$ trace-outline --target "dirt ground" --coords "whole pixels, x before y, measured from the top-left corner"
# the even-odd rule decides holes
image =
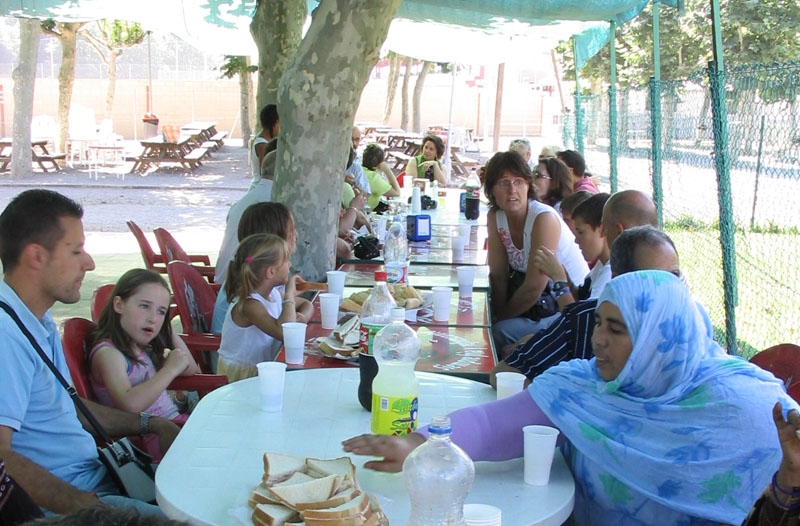
[[[90,172],[88,167],[76,164],[72,167],[65,165],[61,171],[47,173],[37,170],[31,178],[14,177],[8,172],[0,173],[0,208],[4,208],[15,195],[29,188],[49,188],[62,193],[81,203],[85,209],[84,223],[87,239],[87,249],[93,254],[138,252],[138,248],[126,225],[126,220],[133,219],[147,234],[157,227],[168,229],[188,251],[212,254],[212,264],[220,244],[228,208],[245,193],[250,181],[247,150],[241,146],[241,141],[230,140],[199,167],[191,172],[169,165],[142,175],[129,173],[133,163],[127,162],[119,166],[100,167],[96,179]],[[137,143],[132,143],[126,153],[136,155]]]

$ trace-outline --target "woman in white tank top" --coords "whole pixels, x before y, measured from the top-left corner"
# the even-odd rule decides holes
[[[573,282],[582,283],[589,270],[571,233],[560,216],[553,208],[538,201],[530,169],[522,157],[515,152],[499,152],[486,164],[485,190],[490,206],[487,221],[489,250],[488,255],[492,313],[494,321],[492,330],[496,349],[501,358],[505,355],[503,348],[523,337],[545,328],[557,318],[557,307],[549,309],[546,301],[530,315],[531,310],[540,300],[548,284],[548,277],[535,268],[529,255],[542,245],[557,254]],[[512,271],[524,274],[524,279],[516,290],[509,291],[509,276]]]

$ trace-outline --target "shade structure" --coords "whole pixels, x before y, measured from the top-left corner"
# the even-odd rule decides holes
[[[585,35],[578,47],[579,63],[596,53],[607,41],[609,20],[621,24],[638,14],[651,0],[478,0],[403,0],[391,27],[384,49],[415,58],[440,62],[479,63],[498,63],[521,59],[532,49],[549,49],[573,35]],[[139,22],[146,30],[170,32],[198,48],[212,53],[255,56],[257,52],[248,29],[256,0],[209,0],[202,2],[183,0],[139,0],[132,2],[105,0],[0,0],[0,15],[20,17],[49,18],[59,21],[81,21],[99,19],[113,19]],[[320,3],[316,0],[307,0],[310,13]],[[670,5],[676,0],[662,2]]]

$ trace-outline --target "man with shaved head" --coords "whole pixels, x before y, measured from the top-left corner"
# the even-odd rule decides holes
[[[653,269],[679,273],[677,252],[668,236],[657,230],[657,211],[654,203],[648,195],[636,190],[626,190],[612,195],[604,205],[602,222],[607,242],[611,248],[611,269],[614,276],[631,271]],[[495,386],[496,372],[509,371],[522,372],[531,380],[546,369],[563,361],[575,358],[590,358],[593,354],[591,339],[594,326],[594,313],[597,303],[596,298],[574,303],[564,308],[561,317],[547,328],[531,336],[527,341],[521,340],[508,357],[497,365],[490,376],[490,383]],[[628,229],[634,229],[619,246],[614,242]]]

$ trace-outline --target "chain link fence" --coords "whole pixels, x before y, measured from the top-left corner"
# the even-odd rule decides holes
[[[800,62],[732,68],[725,72],[732,210],[725,211],[733,216],[736,276],[724,276],[722,265],[720,211],[708,71],[701,71],[683,80],[660,82],[661,119],[657,121],[663,141],[657,154],[652,141],[653,107],[648,87],[617,90],[615,108],[609,108],[609,94],[581,96],[579,112],[565,115],[563,136],[566,148],[574,147],[582,139],[588,167],[604,183],[611,178],[609,112],[616,111],[617,189],[635,188],[654,195],[653,172],[661,174],[663,227],[678,247],[682,267],[695,298],[707,308],[719,342],[726,343],[724,286],[732,286],[738,301],[735,308],[737,353],[747,357],[767,347],[783,342],[800,343],[800,99]],[[575,125],[575,114],[580,115],[580,129]],[[653,160],[661,158],[660,170]]]

